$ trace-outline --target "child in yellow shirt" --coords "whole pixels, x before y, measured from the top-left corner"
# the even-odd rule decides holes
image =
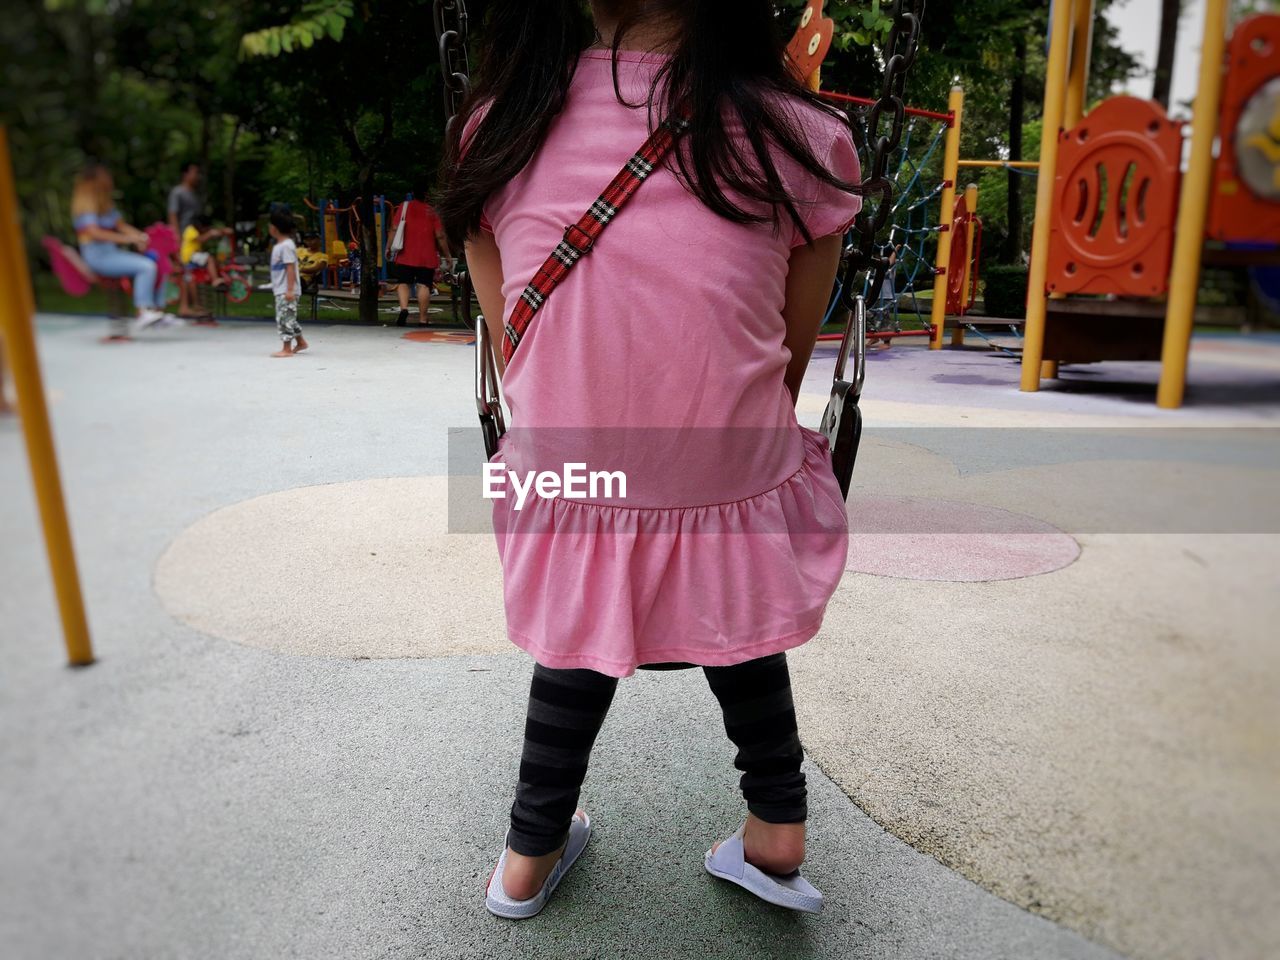
[[[189,315],[196,300],[194,276],[197,269],[205,270],[213,287],[220,287],[226,284],[227,280],[220,275],[216,258],[202,248],[211,239],[232,235],[231,228],[213,228],[208,218],[200,214],[182,232],[179,256],[183,268],[181,298],[179,315]]]

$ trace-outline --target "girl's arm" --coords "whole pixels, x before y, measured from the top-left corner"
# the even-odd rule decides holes
[[[146,246],[149,242],[149,238],[144,232],[122,220],[117,222],[116,231],[127,238],[121,242]]]
[[[494,351],[498,372],[502,373],[506,367],[500,347],[504,336],[504,323],[505,302],[502,294],[503,274],[500,254],[492,233],[482,231],[466,240],[465,248],[467,265],[490,336],[491,343],[499,348]]]
[[[114,229],[108,229],[95,224],[89,224],[76,232],[85,239],[92,242],[106,242],[129,245],[147,244],[148,240],[147,235],[122,222]]]
[[[839,263],[843,240],[842,235],[832,235],[793,249],[790,258],[783,315],[786,325],[784,345],[792,355],[785,372],[785,383],[795,404],[830,297]]]

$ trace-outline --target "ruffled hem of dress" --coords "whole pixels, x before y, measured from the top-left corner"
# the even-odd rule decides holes
[[[764,505],[780,505],[782,495],[798,485],[815,492],[822,487],[834,492],[843,515],[843,498],[838,492],[838,485],[832,473],[828,442],[823,435],[809,428],[800,427],[803,451],[801,463],[794,472],[772,487],[751,495],[729,500],[678,506],[634,506],[626,504],[598,503],[583,499],[567,499],[560,496],[544,498],[532,496],[521,511],[512,511],[516,516],[533,517],[541,512],[562,513],[580,511],[602,517],[611,514],[634,514],[652,518],[659,515],[673,521],[667,531],[646,526],[644,533],[666,533],[695,532],[683,526],[689,515],[733,509],[743,516],[748,516]],[[490,463],[505,463],[502,448],[491,458]],[[494,500],[496,512],[508,500]],[[768,532],[817,532],[779,529]]]
[[[508,636],[514,645],[528,654],[542,666],[552,669],[587,669],[612,677],[623,678],[633,675],[639,667],[650,664],[681,662],[710,667],[729,666],[795,649],[812,639],[820,630],[825,613],[824,608],[810,627],[782,636],[736,646],[731,649],[711,652],[705,647],[665,647],[661,651],[627,661],[612,659],[585,653],[560,653],[546,648],[532,639],[509,629]]]
[[[514,526],[504,533],[496,515],[503,501],[495,501],[495,528],[503,571],[508,638],[549,668],[586,668],[614,676],[628,676],[641,664],[679,661],[710,666],[730,665],[796,647],[813,637],[844,571],[848,545],[846,506],[831,468],[826,439],[812,430],[803,430],[803,464],[782,483],[750,498],[707,506],[641,509],[551,499],[535,501],[501,518]]]

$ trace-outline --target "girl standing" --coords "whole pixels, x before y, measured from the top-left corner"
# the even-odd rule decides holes
[[[451,235],[466,237],[467,260],[494,343],[510,342],[502,382],[514,423],[494,460],[517,473],[580,460],[627,475],[627,495],[494,501],[509,637],[536,659],[510,831],[485,896],[490,911],[514,919],[536,914],[588,841],[591,819],[576,807],[591,749],[620,679],[644,665],[700,665],[723,710],[748,811],[745,824],[705,854],[706,870],[777,904],[816,913],[823,899],[797,872],[805,853],[806,789],[785,653],[814,636],[845,565],[848,523],[824,438],[799,426],[793,409],[839,263],[843,235],[859,206],[857,157],[845,121],[789,77],[769,0],[593,0],[588,23],[574,0],[490,3],[480,77],[450,144],[442,215]],[[607,201],[592,210],[608,227],[592,243],[570,228],[623,166],[649,174],[622,212]],[[549,254],[572,259],[590,253],[548,298],[535,277]],[[629,159],[663,123],[678,133],[672,152],[655,164]],[[522,335],[507,325],[522,300],[539,308]]]

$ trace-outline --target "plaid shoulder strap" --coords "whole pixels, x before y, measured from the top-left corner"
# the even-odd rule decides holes
[[[536,313],[581,258],[590,252],[605,227],[622,209],[653,170],[657,168],[669,153],[678,137],[689,126],[686,120],[677,118],[665,121],[655,129],[636,154],[631,157],[605,190],[576,223],[566,227],[563,238],[541,266],[519,298],[505,327],[503,358],[509,362]]]

